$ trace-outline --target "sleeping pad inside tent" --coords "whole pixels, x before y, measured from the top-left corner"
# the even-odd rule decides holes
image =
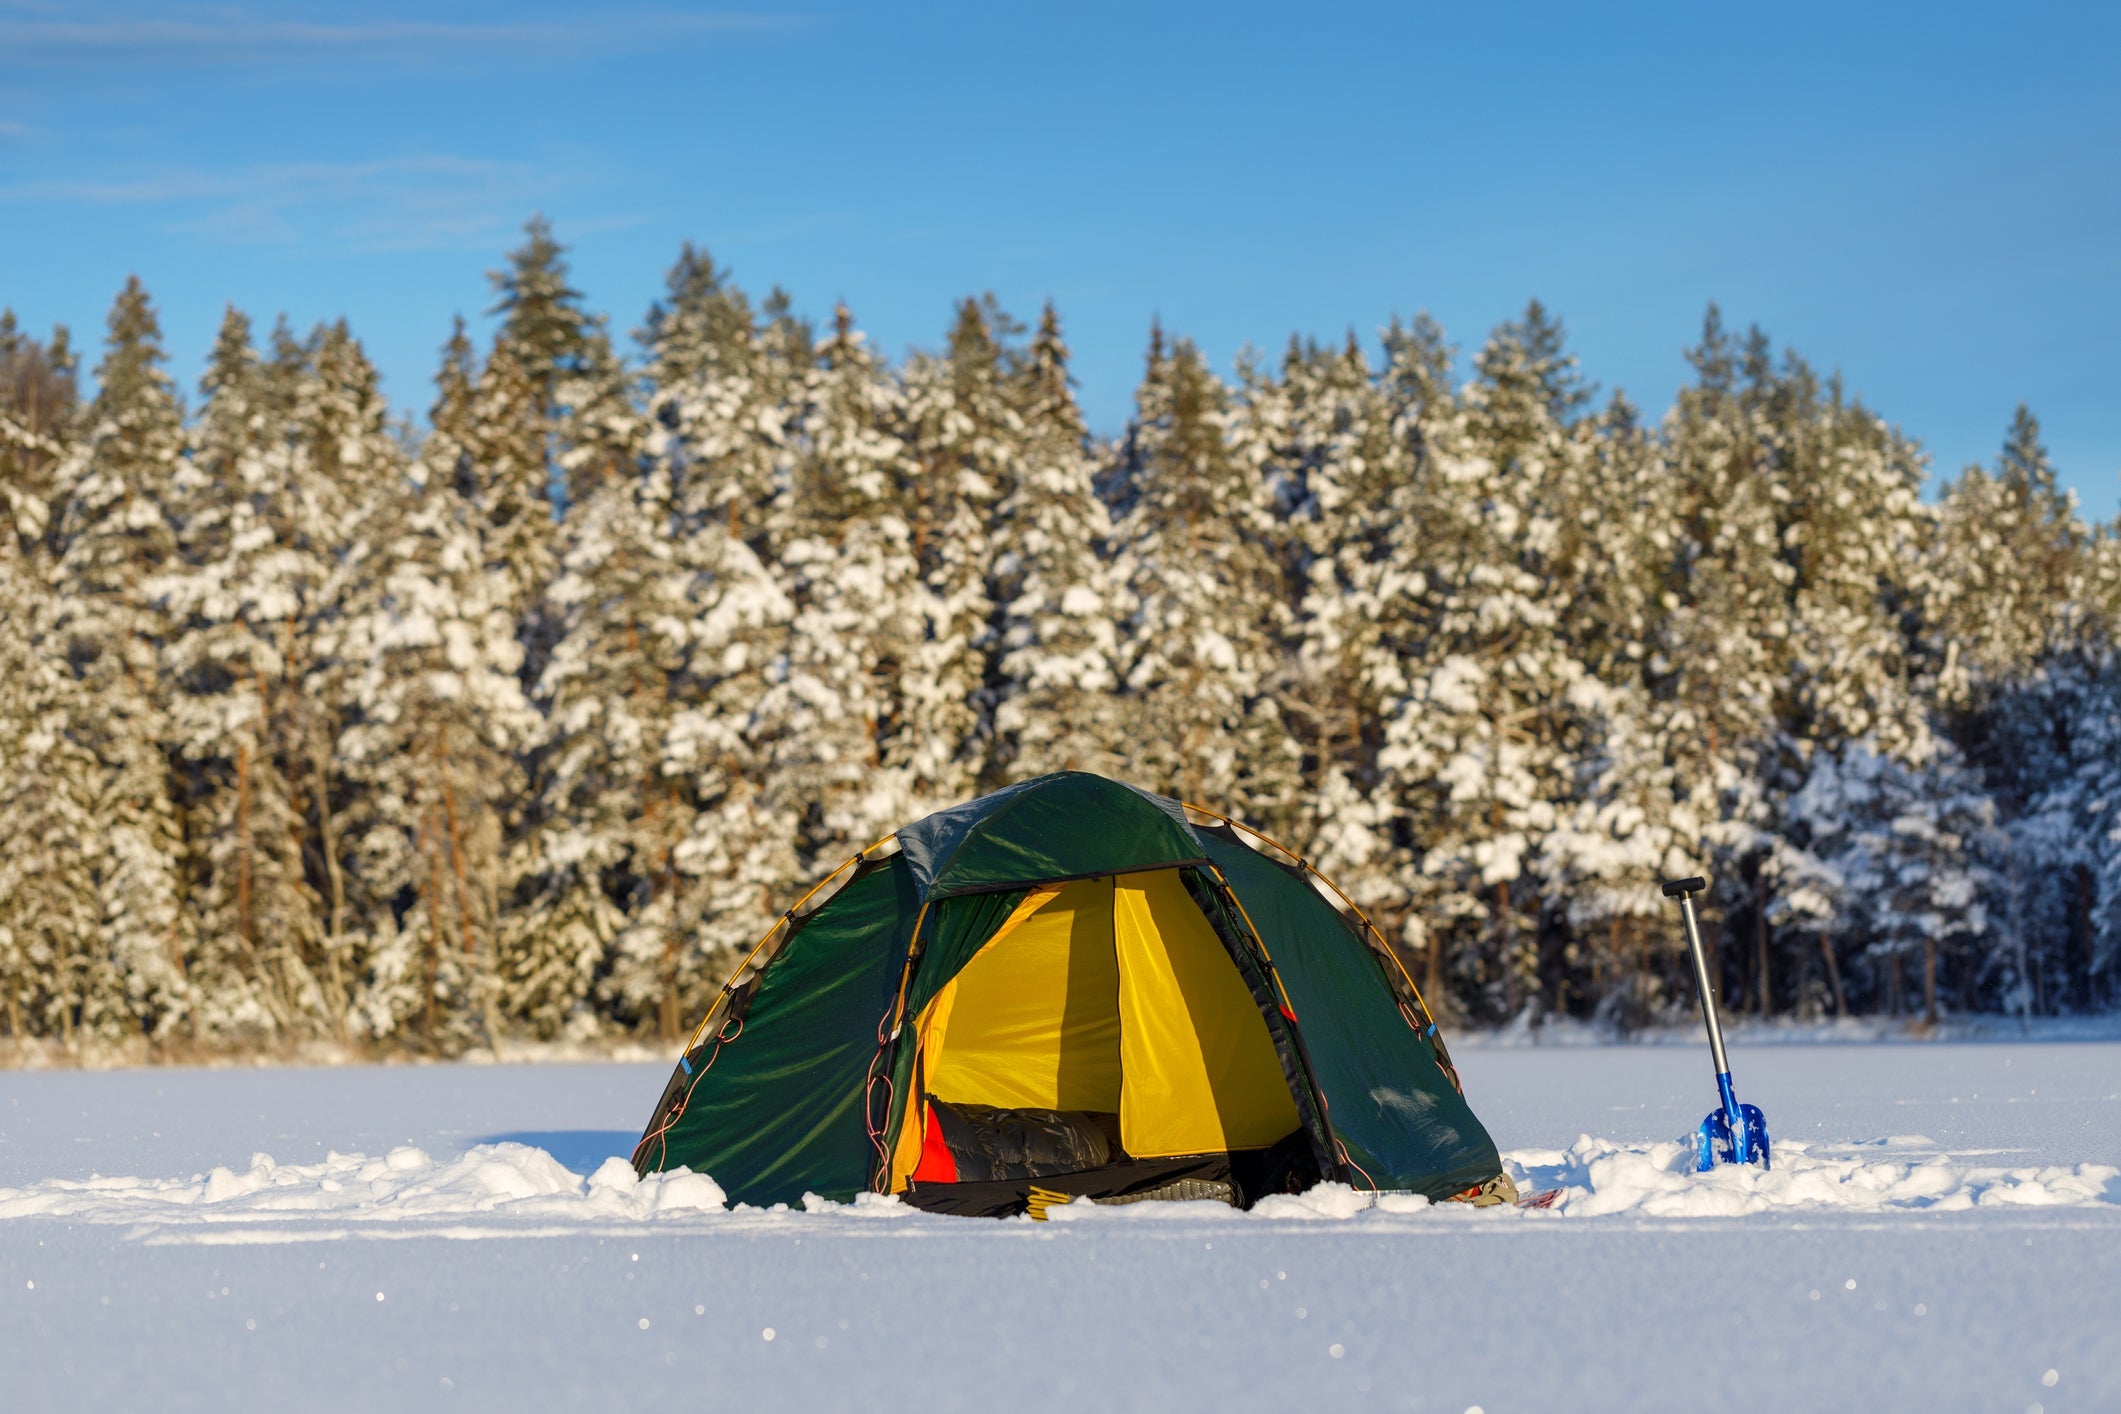
[[[1492,1203],[1513,1196],[1493,1142],[1465,1103],[1434,1023],[1411,980],[1366,920],[1329,902],[1305,862],[1221,817],[1087,773],[1061,773],[1025,782],[916,822],[842,866],[778,923],[717,997],[671,1077],[633,1159],[640,1173],[683,1167],[711,1175],[734,1202],[764,1205],[888,1192],[929,1211],[1008,1215],[1083,1196],[1103,1202],[1198,1196],[1242,1204],[1329,1178],[1362,1187]]]

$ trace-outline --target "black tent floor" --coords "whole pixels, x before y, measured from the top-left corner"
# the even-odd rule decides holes
[[[1229,1185],[1237,1205],[1248,1208],[1266,1194],[1300,1192],[1319,1181],[1321,1176],[1307,1137],[1299,1130],[1268,1149],[1145,1160],[1127,1159],[1079,1172],[988,1181],[949,1183],[912,1182],[901,1196],[907,1204],[923,1211],[969,1216],[1009,1217],[1028,1211],[1033,1187],[1072,1198],[1119,1199],[1145,1194],[1185,1179]]]
[[[1184,1179],[1230,1183],[1232,1175],[1231,1157],[1228,1153],[1157,1160],[1128,1160],[1078,1172],[1027,1178],[953,1183],[911,1182],[901,1199],[919,1210],[963,1216],[1006,1217],[1027,1212],[1033,1187],[1049,1192],[1096,1199],[1121,1198],[1146,1193]]]

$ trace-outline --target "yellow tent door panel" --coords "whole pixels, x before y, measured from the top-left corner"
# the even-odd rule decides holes
[[[1114,1112],[1119,1110],[1121,1060],[1118,973],[1113,948],[1112,885],[1092,879],[1038,892],[1026,901],[935,1000],[923,1042],[926,1090],[940,1099],[1005,1107]]]
[[[921,1090],[943,1101],[1011,1107],[1118,1113],[1125,1151],[1146,1159],[1268,1147],[1300,1126],[1270,1035],[1249,990],[1174,869],[1042,887],[1032,892],[918,1018]],[[893,1147],[893,1189],[900,1187],[919,1159],[922,1121],[917,1098]]]
[[[1227,953],[1173,869],[1121,876],[1115,881],[1113,911],[1119,965],[1122,1090],[1120,1106],[1122,1141],[1130,1155],[1149,1158],[1267,1147],[1300,1127],[1290,1091],[1259,1010]]]

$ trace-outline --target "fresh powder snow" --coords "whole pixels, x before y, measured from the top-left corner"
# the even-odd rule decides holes
[[[1241,1213],[1215,1204],[1066,1205],[1041,1224],[921,1215],[890,1199],[731,1211],[709,1175],[635,1176],[622,1156],[661,1069],[636,1065],[341,1068],[14,1074],[0,1106],[0,1349],[21,1408],[94,1408],[143,1397],[168,1410],[299,1403],[304,1409],[572,1407],[615,1400],[838,1409],[906,1399],[939,1409],[989,1407],[998,1388],[1020,1409],[1266,1407],[1306,1400],[1396,1410],[1691,1409],[1710,1397],[1728,1407],[2102,1409],[2121,1401],[2121,1337],[2109,1316],[2121,1236],[2121,1044],[1776,1045],[1743,1053],[1744,1084],[1776,1126],[1776,1167],[1691,1174],[1684,1135],[1715,1095],[1699,1052],[1679,1047],[1518,1047],[1463,1046],[1468,1089],[1523,1188],[1560,1190],[1546,1210],[1479,1210],[1330,1184]]]

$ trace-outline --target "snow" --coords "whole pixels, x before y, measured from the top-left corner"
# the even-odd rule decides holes
[[[663,1077],[659,1065],[589,1065],[14,1073],[0,1081],[0,1347],[14,1408],[113,1407],[151,1393],[157,1409],[561,1408],[614,1402],[835,1409],[912,1401],[929,1408],[1065,1408],[1274,1407],[1305,1400],[1379,1409],[1693,1409],[1712,1398],[1727,1407],[2109,1409],[2121,1402],[2121,1330],[2111,1318],[2121,1246],[2121,1043],[1779,1044],[1734,1051],[1740,1095],[1768,1111],[1777,1166],[1691,1175],[1682,1139],[1715,1093],[1698,1048],[1461,1046],[1468,1089],[1523,1184],[1562,1190],[1550,1210],[1476,1210],[1330,1185],[1241,1214],[1214,1204],[1066,1205],[1043,1224],[938,1218],[887,1200],[730,1212],[706,1176],[635,1178],[621,1158]]]

